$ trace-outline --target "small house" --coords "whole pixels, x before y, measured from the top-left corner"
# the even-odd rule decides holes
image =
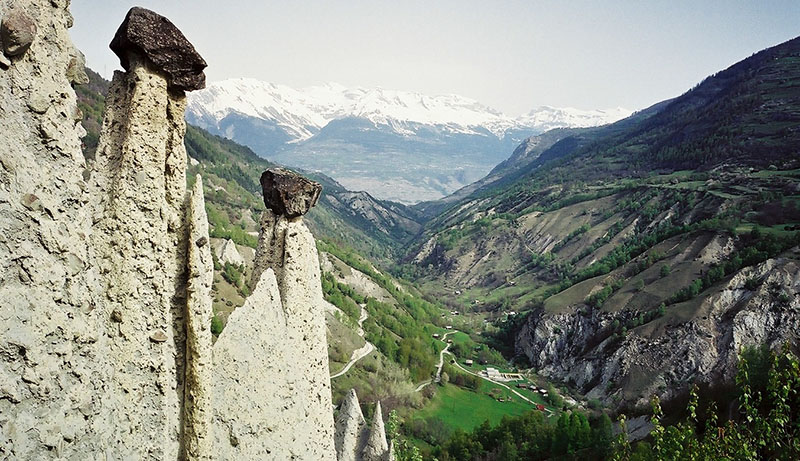
[[[465,365],[469,366],[473,366],[473,362],[474,363],[472,359],[469,359],[465,360]]]

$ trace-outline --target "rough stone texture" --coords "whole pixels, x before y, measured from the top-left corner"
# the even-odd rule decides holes
[[[0,41],[2,41],[4,53],[9,56],[18,56],[24,54],[30,47],[35,38],[37,31],[37,24],[25,10],[24,7],[16,7],[6,12],[0,24]]]
[[[245,262],[242,256],[238,251],[234,242],[227,238],[218,248],[217,253],[217,257],[222,264],[229,263],[236,266],[243,265]]]
[[[338,415],[335,422],[335,443],[337,458],[338,461],[356,461],[360,458],[360,454],[363,450],[368,434],[366,422],[363,416],[355,390],[351,389],[341,404]]]
[[[92,223],[91,198],[81,174],[86,167],[81,150],[80,138],[85,132],[72,116],[77,109],[76,98],[65,75],[72,46],[67,30],[71,22],[64,4],[47,0],[18,0],[14,6],[35,19],[40,34],[25,54],[16,58],[12,66],[0,73],[0,254],[0,459],[85,459],[87,452],[102,452],[98,437],[106,428],[103,421],[95,419],[96,409],[104,394],[102,380],[106,373],[96,362],[98,344],[102,339],[97,310],[97,269],[89,265],[93,252],[88,243]],[[47,101],[45,110],[33,110],[28,104],[34,97]],[[0,2],[0,18],[8,13],[8,2]]]
[[[305,439],[305,434],[296,427],[285,425],[303,412],[294,401],[298,398],[290,385],[294,374],[289,357],[301,351],[291,351],[284,337],[286,320],[274,272],[268,269],[261,274],[252,293],[243,305],[232,313],[224,330],[213,347],[214,371],[213,395],[215,401],[213,427],[215,459],[224,460],[259,459],[317,459],[309,454],[305,454],[299,440]]]
[[[39,35],[25,54],[16,58],[9,69],[0,73],[0,142],[0,295],[0,459],[178,459],[180,448],[183,379],[186,251],[183,98],[168,95],[166,81],[136,60],[129,74],[117,74],[107,101],[108,109],[96,163],[87,165],[79,146],[84,130],[76,123],[77,103],[66,72],[76,54],[66,32],[72,21],[65,2],[32,0],[14,4],[36,20]]]
[[[278,279],[282,279],[283,275],[285,246],[285,241],[289,224],[289,220],[284,217],[280,217],[267,209],[261,216],[259,239],[254,259],[254,268],[251,280],[251,286],[255,286],[259,279],[262,272],[269,268],[273,269]]]
[[[372,424],[370,429],[368,438],[362,454],[363,461],[387,461],[389,454],[389,448],[385,433],[381,405],[379,401],[377,401]]]
[[[184,437],[185,455],[187,460],[211,460],[213,452],[211,426],[212,411],[213,405],[211,384],[214,378],[213,369],[212,337],[210,329],[212,314],[211,290],[213,281],[213,263],[210,249],[208,224],[204,200],[202,178],[198,175],[190,197],[187,215],[189,227],[188,238],[189,243],[186,326],[187,335],[186,352],[186,386],[184,402]]]
[[[183,145],[185,97],[168,93],[166,79],[143,59],[132,55],[130,72],[115,74],[106,99],[106,110],[91,183],[94,195],[100,198],[91,242],[97,253],[96,264],[103,276],[101,287],[105,299],[96,309],[108,332],[108,348],[102,354],[112,372],[104,384],[111,389],[104,398],[101,413],[117,420],[109,426],[106,447],[122,457],[143,457],[173,458],[178,456],[180,445],[185,342],[184,323],[186,295],[186,234],[184,220],[186,188],[186,153]],[[111,322],[112,311],[122,312],[121,322]],[[150,340],[157,331],[166,336],[163,342]]]
[[[95,159],[89,163],[82,154],[76,100],[68,71],[77,55],[66,33],[72,21],[64,0],[18,0],[14,5],[36,20],[39,33],[29,49],[0,74],[0,278],[0,459],[152,459],[286,459],[333,460],[335,453],[319,267],[313,238],[300,220],[273,217],[263,235],[280,237],[261,260],[277,262],[275,273],[262,266],[256,290],[243,307],[234,312],[217,344],[211,348],[210,325],[211,254],[200,177],[187,197],[184,107],[184,93],[170,90],[166,75],[145,57],[128,52],[128,72],[115,74],[106,101],[106,114]],[[0,17],[7,12],[7,3],[0,3]]]
[[[316,203],[319,198],[322,189],[321,185],[291,171],[279,168],[265,170],[260,179],[265,206],[277,215],[293,218],[306,214]]]
[[[117,54],[124,69],[128,70],[132,68],[129,56],[133,54],[144,56],[152,62],[159,71],[167,74],[169,88],[190,91],[205,88],[205,76],[203,72],[207,64],[191,44],[174,24],[164,17],[144,8],[134,7],[127,14],[110,45],[111,49]]]
[[[765,344],[777,349],[787,341],[794,342],[800,326],[800,249],[794,248],[782,256],[740,271],[704,299],[670,306],[666,309],[693,309],[690,317],[680,323],[661,318],[633,330],[618,344],[608,338],[587,352],[586,344],[594,342],[598,333],[606,330],[616,318],[612,313],[594,311],[590,314],[533,312],[518,335],[516,345],[518,352],[525,353],[538,372],[554,380],[571,381],[590,398],[598,398],[618,405],[622,404],[647,408],[649,397],[655,394],[664,400],[675,398],[688,390],[689,383],[708,384],[732,381],[736,373],[737,354],[744,346]],[[755,290],[748,290],[744,284],[749,279],[761,282]],[[571,333],[567,335],[553,334],[554,330]],[[628,388],[625,383],[637,383]]]
[[[74,49],[70,57],[70,61],[66,73],[67,77],[72,84],[81,85],[88,83],[89,79],[86,70],[86,63],[84,54],[80,50]]]
[[[332,408],[326,337],[318,255],[313,237],[301,218],[289,219],[284,216],[278,216],[266,209],[261,218],[261,230],[254,266],[253,281],[257,281],[266,269],[272,269],[276,276],[286,318],[286,327],[281,336],[291,352],[290,361],[297,377],[303,377],[290,383],[294,390],[293,403],[297,406],[297,410],[286,412],[288,426],[294,427],[298,434],[302,434],[302,439],[297,441],[298,451],[311,459],[332,459],[335,455]]]

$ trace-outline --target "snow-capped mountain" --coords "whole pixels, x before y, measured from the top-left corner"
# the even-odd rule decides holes
[[[429,96],[413,92],[382,89],[349,88],[333,83],[298,90],[290,87],[247,78],[227,80],[209,85],[205,90],[189,93],[188,119],[202,125],[217,125],[232,113],[276,122],[295,142],[310,138],[332,120],[350,117],[364,118],[377,125],[390,126],[402,135],[410,124],[439,126],[450,132],[478,134],[487,130],[498,137],[503,137],[511,129],[528,129],[540,131],[561,127],[588,127],[610,123],[630,115],[631,111],[621,108],[588,111],[571,108],[538,107],[526,114],[513,118],[469,98],[456,95]]]
[[[438,198],[480,178],[508,156],[524,138],[557,127],[585,127],[610,123],[631,114],[623,109],[585,111],[569,108],[561,109],[543,106],[519,117],[510,117],[475,100],[456,95],[429,96],[413,92],[382,89],[349,88],[333,83],[301,89],[241,77],[211,84],[204,90],[190,93],[186,117],[189,122],[250,147],[258,154],[289,166],[322,171],[336,179],[351,190],[366,190],[378,198],[391,199],[407,203]]]
[[[548,106],[540,106],[527,113],[517,118],[516,121],[521,125],[547,131],[551,129],[571,127],[576,128],[583,128],[603,125],[608,124],[627,117],[631,115],[632,111],[624,108],[619,107],[611,109],[585,110],[570,108],[556,108]]]

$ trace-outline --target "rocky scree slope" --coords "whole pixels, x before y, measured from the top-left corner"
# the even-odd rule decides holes
[[[638,406],[653,392],[669,399],[686,391],[689,383],[721,384],[732,376],[734,359],[740,345],[766,343],[773,346],[792,339],[798,291],[795,276],[800,184],[796,137],[800,135],[800,38],[761,52],[711,77],[687,93],[612,125],[551,138],[540,153],[531,139],[514,154],[519,162],[499,169],[499,176],[457,201],[428,224],[407,257],[430,292],[440,296],[459,291],[455,304],[494,318],[510,310],[527,313],[513,321],[499,323],[496,334],[546,376],[575,386],[578,390],[611,403]],[[755,328],[754,318],[770,328]]]

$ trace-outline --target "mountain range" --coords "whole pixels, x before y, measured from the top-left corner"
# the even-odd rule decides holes
[[[232,79],[209,85],[207,89],[190,95],[186,118],[190,123],[250,147],[258,154],[273,161],[304,169],[323,171],[351,190],[366,190],[377,198],[394,200],[406,204],[440,198],[483,177],[525,138],[558,127],[586,127],[607,124],[630,115],[631,111],[621,108],[587,111],[569,108],[538,107],[518,117],[510,117],[475,100],[456,95],[427,96],[419,93],[382,89],[349,88],[333,83],[301,89],[250,79]]]

